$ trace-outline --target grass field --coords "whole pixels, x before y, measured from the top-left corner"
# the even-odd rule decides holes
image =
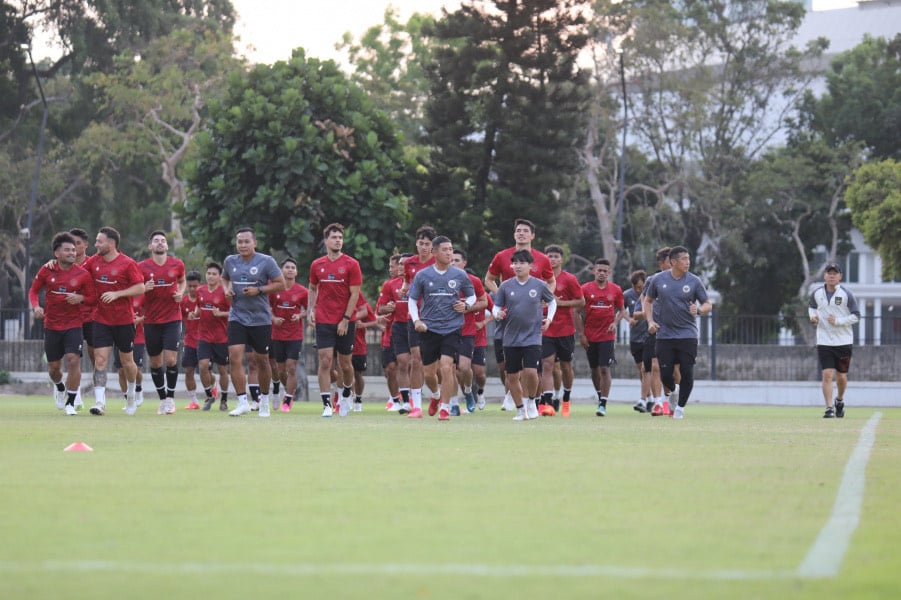
[[[0,501],[0,598],[580,598],[896,598],[901,596],[901,526],[897,504],[901,494],[901,413],[882,409],[869,459],[860,520],[836,577],[804,578],[797,570],[831,515],[845,467],[875,410],[849,407],[847,419],[824,421],[818,409],[690,406],[683,421],[634,414],[627,405],[613,405],[603,420],[587,405],[578,405],[572,417],[515,423],[493,403],[482,413],[442,423],[430,418],[413,422],[368,403],[365,413],[323,420],[314,404],[266,419],[181,411],[169,417],[157,416],[151,401],[130,418],[113,403],[106,417],[65,417],[48,398],[0,396]],[[90,444],[95,452],[62,452],[76,440]]]

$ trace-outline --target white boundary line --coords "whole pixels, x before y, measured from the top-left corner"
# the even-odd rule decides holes
[[[833,577],[838,575],[852,536],[859,524],[865,488],[865,473],[870,454],[875,441],[875,431],[883,413],[877,411],[867,422],[861,431],[858,441],[845,467],[843,476],[830,517],[797,570],[798,577],[814,578]]]

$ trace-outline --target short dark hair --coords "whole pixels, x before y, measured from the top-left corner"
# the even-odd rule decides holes
[[[247,232],[252,234],[253,239],[256,239],[255,233],[253,229],[250,227],[244,226],[236,230],[235,234],[236,238],[239,234]]]
[[[441,235],[436,237],[432,239],[433,247],[433,251],[438,248],[441,244],[448,243],[452,243],[449,237]]]
[[[671,249],[669,246],[665,246],[659,249],[658,249],[655,255],[656,262],[663,262],[669,258]]]
[[[630,276],[630,280],[633,285],[637,284],[640,281],[645,281],[647,277],[646,271],[640,269],[632,272]]]
[[[52,242],[52,248],[53,252],[57,251],[63,244],[68,243],[72,244],[74,246],[76,242],[75,238],[68,232],[59,232],[53,237]]]
[[[121,237],[118,231],[112,227],[104,226],[99,229],[99,233],[103,234],[109,239],[114,241],[118,250],[119,244],[120,246]]]
[[[344,231],[344,226],[339,223],[335,222],[327,225],[323,230],[323,238],[328,238],[331,233],[335,231],[340,232],[343,237]]]
[[[167,234],[163,231],[158,229],[150,233],[148,240],[151,240],[158,235],[159,235],[163,236],[168,242]]]
[[[556,253],[562,256],[565,254],[563,249],[560,245],[552,244],[545,247],[544,252],[546,254]]]
[[[527,219],[521,218],[517,218],[514,222],[514,230],[520,225],[525,225],[529,227],[532,233],[535,233],[535,227],[534,223]]]
[[[603,265],[610,266],[611,264],[609,260],[610,259],[605,258],[601,257],[603,258],[597,258],[594,262],[595,265]]]
[[[86,242],[89,240],[88,234],[84,229],[80,228],[72,228],[67,232],[71,235],[81,239]]]
[[[432,226],[428,225],[423,225],[417,229],[415,233],[415,241],[424,238],[434,242],[434,241],[437,236],[437,232]]]
[[[222,270],[222,266],[217,263],[213,261],[212,261],[208,263],[207,262],[206,268],[207,270],[212,269],[210,268],[215,269],[221,274]]]
[[[192,270],[187,272],[185,277],[187,281],[201,281],[201,275],[197,270]]]
[[[396,263],[401,261],[403,257],[400,253],[395,253],[394,255],[393,253],[389,259],[390,264],[391,263]]]
[[[462,258],[463,260],[468,262],[468,256],[465,250],[461,248],[454,248],[454,254],[459,254]]]
[[[511,257],[511,262],[524,262],[533,263],[534,259],[532,253],[528,250],[522,249],[514,252]]]
[[[293,264],[294,264],[296,268],[298,265],[297,261],[293,258],[291,257],[287,257],[282,261],[281,265],[282,267],[286,266],[284,265],[289,262]]]
[[[682,246],[675,246],[670,250],[669,254],[669,258],[672,260],[683,254],[687,254],[689,253],[688,249]]]

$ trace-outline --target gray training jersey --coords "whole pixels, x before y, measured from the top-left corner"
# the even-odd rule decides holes
[[[235,321],[245,326],[256,326],[271,325],[272,321],[270,302],[266,293],[255,296],[245,296],[242,291],[248,287],[261,287],[265,285],[271,280],[281,276],[281,271],[276,262],[271,256],[257,252],[246,262],[238,255],[230,255],[224,260],[222,277],[230,281],[234,292],[228,321]]]
[[[641,312],[642,308],[641,301],[641,296],[633,287],[624,292],[624,304],[628,311],[630,317],[634,316],[634,312]],[[640,319],[635,325],[630,327],[630,341],[634,343],[644,343],[649,337],[648,325],[646,319]]]
[[[432,265],[417,272],[412,282],[409,292],[409,298],[415,301],[421,300],[420,318],[428,327],[429,331],[439,334],[448,334],[461,329],[464,323],[464,314],[454,311],[453,304],[458,300],[463,300],[475,294],[474,287],[466,272],[454,266],[449,266],[447,271],[441,273]]]
[[[675,279],[670,271],[661,271],[648,280],[644,292],[647,297],[654,299],[654,318],[658,325],[657,339],[698,339],[698,330],[694,316],[690,312],[689,305],[696,302],[705,303],[708,299],[706,290],[700,279],[692,273],[686,273],[681,279]],[[659,313],[656,311],[659,304]]]
[[[502,320],[504,324],[503,341],[503,347],[522,347],[542,345],[542,336],[543,302],[549,302],[555,299],[554,293],[550,290],[545,282],[531,276],[525,283],[521,283],[515,278],[504,281],[499,287],[496,300],[496,305],[506,310],[506,318]]]

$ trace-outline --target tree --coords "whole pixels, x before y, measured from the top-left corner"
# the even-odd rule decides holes
[[[848,206],[852,211],[853,224],[860,229],[866,242],[878,252],[882,260],[882,276],[885,281],[901,280],[901,217],[901,163],[892,159],[886,159],[879,162],[865,164],[855,171],[845,196]]]
[[[203,245],[210,256],[220,258],[233,251],[234,232],[240,224],[254,227],[262,250],[287,253],[307,265],[317,256],[323,226],[337,221],[349,228],[345,233],[345,249],[362,263],[364,273],[381,275],[388,256],[403,235],[409,219],[407,201],[400,188],[404,170],[402,152],[396,128],[382,111],[375,110],[365,91],[350,82],[333,61],[308,60],[301,48],[295,50],[290,61],[254,67],[249,73],[231,73],[224,97],[209,104],[209,130],[198,135],[199,156],[188,177],[190,185],[183,221],[192,239]]]
[[[587,101],[587,74],[577,65],[578,54],[587,42],[587,26],[583,11],[585,2],[544,0],[494,1],[474,0],[436,22],[433,30],[425,32],[434,39],[433,61],[426,70],[431,90],[426,106],[426,142],[432,149],[428,160],[421,165],[424,175],[421,188],[414,192],[414,221],[433,223],[468,250],[476,267],[483,266],[492,252],[508,242],[513,219],[522,216],[534,220],[543,234],[549,231],[562,205],[561,199],[580,167],[578,152],[583,142]]]

